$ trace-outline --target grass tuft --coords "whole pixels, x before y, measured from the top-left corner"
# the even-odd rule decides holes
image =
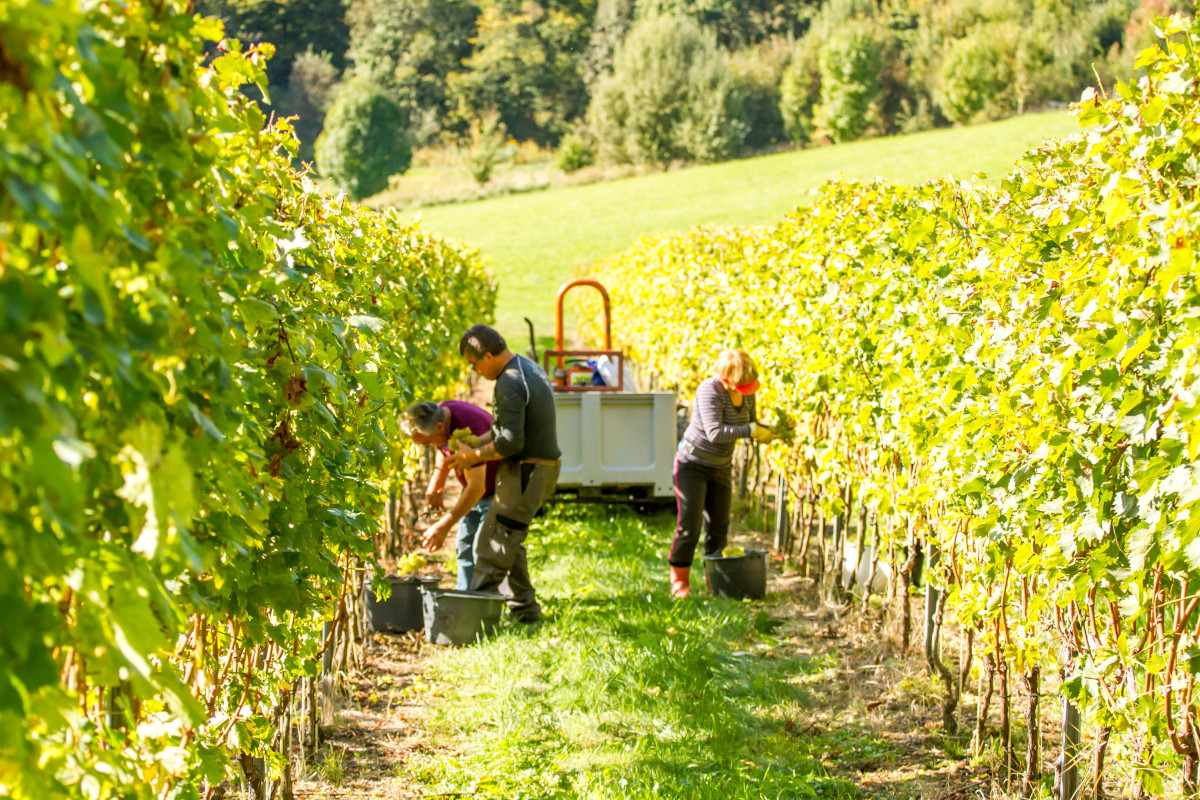
[[[343,752],[335,747],[326,747],[322,758],[316,768],[316,773],[323,782],[332,786],[339,786],[345,778],[346,774]]]

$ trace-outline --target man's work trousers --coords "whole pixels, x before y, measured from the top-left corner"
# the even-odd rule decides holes
[[[513,616],[522,621],[534,621],[540,617],[540,608],[529,576],[525,544],[528,528],[538,510],[555,491],[561,464],[505,462],[499,468],[492,505],[476,538],[474,570],[471,583],[471,590],[498,592],[505,598]]]
[[[678,567],[688,567],[692,565],[702,525],[706,531],[704,554],[712,556],[719,555],[727,542],[732,508],[732,470],[730,465],[712,466],[693,459],[681,451],[676,457],[675,475],[678,521],[676,534],[669,555],[669,564]]]

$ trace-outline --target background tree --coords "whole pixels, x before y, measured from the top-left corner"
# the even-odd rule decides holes
[[[881,82],[883,61],[881,39],[874,24],[863,19],[848,24],[833,34],[826,43],[820,58],[821,91],[819,104],[815,111],[814,120],[819,133],[836,143],[849,141],[880,132],[882,123],[882,103]]]
[[[355,200],[380,192],[387,187],[389,176],[407,171],[412,159],[412,148],[407,136],[408,121],[402,108],[375,84],[362,77],[355,77],[340,85],[334,102],[325,120],[324,130],[316,143],[317,167],[322,174]]]
[[[748,46],[774,37],[793,38],[801,34],[807,27],[811,18],[821,4],[820,0],[793,0],[787,3],[776,0],[643,0],[637,5],[640,18],[663,16],[692,18],[704,28],[715,32],[720,46],[731,50]]]
[[[466,148],[463,154],[463,161],[474,180],[480,185],[487,184],[496,166],[512,158],[515,148],[510,144],[505,127],[498,113],[492,110],[470,123]]]
[[[600,76],[611,72],[615,52],[633,24],[636,8],[636,0],[598,0],[585,54],[581,63],[581,73],[588,86],[592,87]]]
[[[977,26],[969,35],[951,42],[942,61],[935,96],[942,113],[952,122],[978,121],[997,117],[1015,106],[1013,64],[1016,55],[1015,44],[998,25]]]
[[[818,38],[810,35],[801,40],[793,49],[790,60],[781,77],[780,88],[780,112],[787,136],[793,143],[805,145],[811,142],[814,128],[813,115],[820,96],[820,73],[819,60],[820,42]]]
[[[690,18],[652,17],[636,23],[614,58],[614,73],[599,80],[588,116],[605,152],[612,160],[663,163],[679,158],[708,160],[730,155],[740,147],[744,134],[735,82],[726,54],[718,47],[715,35]]]
[[[276,112],[296,116],[302,159],[311,158],[333,85],[346,74],[371,84],[401,107],[410,140],[418,144],[468,147],[471,125],[494,111],[512,139],[556,148],[569,130],[583,137],[568,148],[567,164],[574,165],[592,149],[607,160],[660,162],[678,159],[720,159],[740,151],[762,149],[786,138],[800,144],[923,129],[942,124],[987,120],[1076,98],[1085,86],[1134,76],[1131,54],[1150,42],[1149,20],[1159,13],[1194,12],[1195,0],[200,0],[200,11],[223,17],[230,33],[248,44],[270,40],[279,50],[267,68]],[[668,18],[679,31],[660,30],[660,41],[647,43],[648,30]],[[641,75],[618,63],[620,52],[627,61],[650,71]],[[688,37],[705,39],[702,47],[683,44]]]
[[[502,0],[484,4],[475,25],[474,52],[462,62],[462,69],[451,75],[448,82],[459,126],[494,109],[512,137],[522,141],[531,140],[543,145],[556,145],[569,124],[583,115],[587,106],[587,89],[582,76],[582,55],[586,49],[594,6],[582,0],[549,0],[543,3]]]
[[[791,49],[787,40],[780,38],[773,38],[731,54],[730,63],[742,109],[742,119],[746,127],[742,146],[752,150],[766,147],[787,139],[781,104],[781,84],[783,74],[791,57]]]
[[[328,53],[315,53],[310,50],[301,54],[293,61],[287,85],[274,100],[281,115],[297,117],[294,125],[297,136],[300,141],[299,160],[310,163],[314,158],[314,143],[322,131],[325,116],[332,104],[339,75]]]
[[[474,50],[471,40],[475,33],[479,7],[467,0],[352,0],[347,15],[350,26],[350,45],[347,56],[357,74],[377,84],[404,109],[410,121],[410,135],[420,144],[432,143],[438,139],[455,107],[446,85],[451,74],[462,69],[462,63]]]

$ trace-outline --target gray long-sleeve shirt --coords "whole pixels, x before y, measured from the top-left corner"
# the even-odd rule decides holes
[[[734,405],[727,391],[716,377],[705,380],[698,387],[693,405],[691,419],[682,439],[691,446],[690,455],[700,461],[713,465],[724,465],[731,462],[736,440],[751,437],[755,421],[755,399],[753,395],[745,397],[740,407]]]
[[[496,452],[507,460],[520,460],[530,458],[553,460],[561,456],[557,441],[556,418],[552,387],[545,373],[536,363],[521,355],[515,355],[504,367],[495,383],[493,403],[493,442]]]

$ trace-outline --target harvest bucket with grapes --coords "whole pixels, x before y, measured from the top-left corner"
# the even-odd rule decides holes
[[[387,600],[382,600],[368,587],[368,612],[372,629],[381,632],[419,631],[424,628],[423,606],[420,591],[422,587],[436,587],[439,581],[438,577],[427,577],[416,574],[427,563],[423,553],[410,553],[398,561],[395,574],[384,577],[391,586],[391,593]]]

